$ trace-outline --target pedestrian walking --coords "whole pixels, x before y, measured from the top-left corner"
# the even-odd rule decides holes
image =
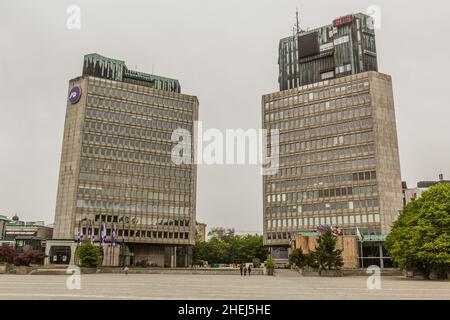
[[[240,275],[243,276],[243,271],[244,267],[242,263],[240,265]]]
[[[248,276],[252,275],[251,274],[251,267],[249,264],[248,269]]]
[[[246,276],[247,272],[247,268],[245,265],[243,270],[244,272],[244,276]]]

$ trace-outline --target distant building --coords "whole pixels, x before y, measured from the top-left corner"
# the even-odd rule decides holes
[[[412,201],[417,199],[421,197],[422,193],[428,190],[430,187],[439,183],[450,184],[450,180],[444,180],[443,176],[441,173],[439,176],[439,180],[435,181],[420,181],[417,183],[417,187],[411,188],[407,188],[407,183],[403,181],[402,183],[403,197],[403,202],[404,206],[411,202]]]
[[[5,230],[6,225],[9,221],[6,216],[2,215],[0,215],[0,240],[3,240],[5,236]]]
[[[16,214],[10,221],[8,221],[4,227],[4,235],[3,240],[9,242],[13,242],[17,251],[21,252],[25,252],[29,250],[34,250],[43,251],[47,240],[52,238],[53,228],[46,226],[45,225],[44,221],[21,221]]]
[[[201,223],[197,222],[196,225],[196,241],[201,241],[205,242],[206,240],[206,226],[208,226],[204,223]]]

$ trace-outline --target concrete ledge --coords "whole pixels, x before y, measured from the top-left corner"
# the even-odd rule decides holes
[[[372,273],[366,273],[367,269],[363,268],[360,268],[356,269],[343,269],[342,271],[344,276],[367,276],[371,274]],[[394,268],[385,268],[380,270],[381,274],[381,276],[402,276],[403,274],[402,270]]]
[[[229,275],[240,275],[240,270],[231,268],[129,268],[128,274],[192,274]],[[123,268],[100,268],[97,273],[124,273]],[[251,273],[253,275],[263,275],[263,269],[259,268],[254,268]]]
[[[128,274],[191,274],[196,275],[200,274],[207,275],[240,275],[240,270],[231,268],[129,268]],[[123,268],[113,267],[102,267],[98,268],[81,268],[81,274],[93,274],[102,273],[106,274],[110,273],[119,274],[123,274],[124,272]],[[33,270],[28,274],[37,275],[66,275],[67,266],[63,268],[59,267],[60,268],[38,268]],[[264,274],[262,268],[252,269],[251,275],[257,275],[259,276]]]
[[[33,270],[28,274],[33,275],[66,275],[66,269],[36,269],[34,270]]]
[[[331,270],[323,270],[320,276],[318,270],[309,270],[307,269],[299,270],[299,274],[303,276],[310,277],[327,276],[335,276],[339,277],[344,276],[367,276],[371,274],[366,273],[366,269],[361,268],[359,269],[353,269]],[[393,268],[389,268],[387,269],[381,269],[381,276],[402,276],[403,274],[402,270]],[[334,275],[330,274],[337,273]]]

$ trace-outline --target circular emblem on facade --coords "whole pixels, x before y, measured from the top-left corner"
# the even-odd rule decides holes
[[[77,87],[74,87],[70,90],[69,97],[68,96],[69,101],[73,104],[77,103],[80,99],[81,95],[81,88],[76,86]]]

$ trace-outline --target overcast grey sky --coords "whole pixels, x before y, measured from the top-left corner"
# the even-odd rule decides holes
[[[269,0],[247,1],[243,0],[123,1],[33,1],[1,0],[0,7],[0,213],[9,216],[16,213],[24,220],[44,220],[48,223],[53,222],[65,111],[68,80],[81,74],[83,54],[95,52],[110,57],[124,60],[129,68],[161,75],[179,79],[184,93],[198,96],[200,103],[200,117],[206,128],[260,128],[260,95],[278,90],[277,76],[278,72],[277,58],[278,40],[292,34],[296,6],[300,7],[301,27],[311,28],[331,23],[332,19],[350,13],[365,12],[369,5],[378,5],[381,9],[381,29],[376,33],[379,70],[393,77],[402,174],[402,179],[413,185],[419,180],[436,179],[440,172],[450,179],[450,106],[448,101],[450,66],[449,58],[450,6],[449,1],[363,0],[309,0]],[[203,166],[198,168],[198,195],[197,218],[210,226],[225,226],[247,231],[262,231],[262,216],[261,177],[257,166]],[[81,30],[68,30],[66,7],[72,3],[81,7]]]

